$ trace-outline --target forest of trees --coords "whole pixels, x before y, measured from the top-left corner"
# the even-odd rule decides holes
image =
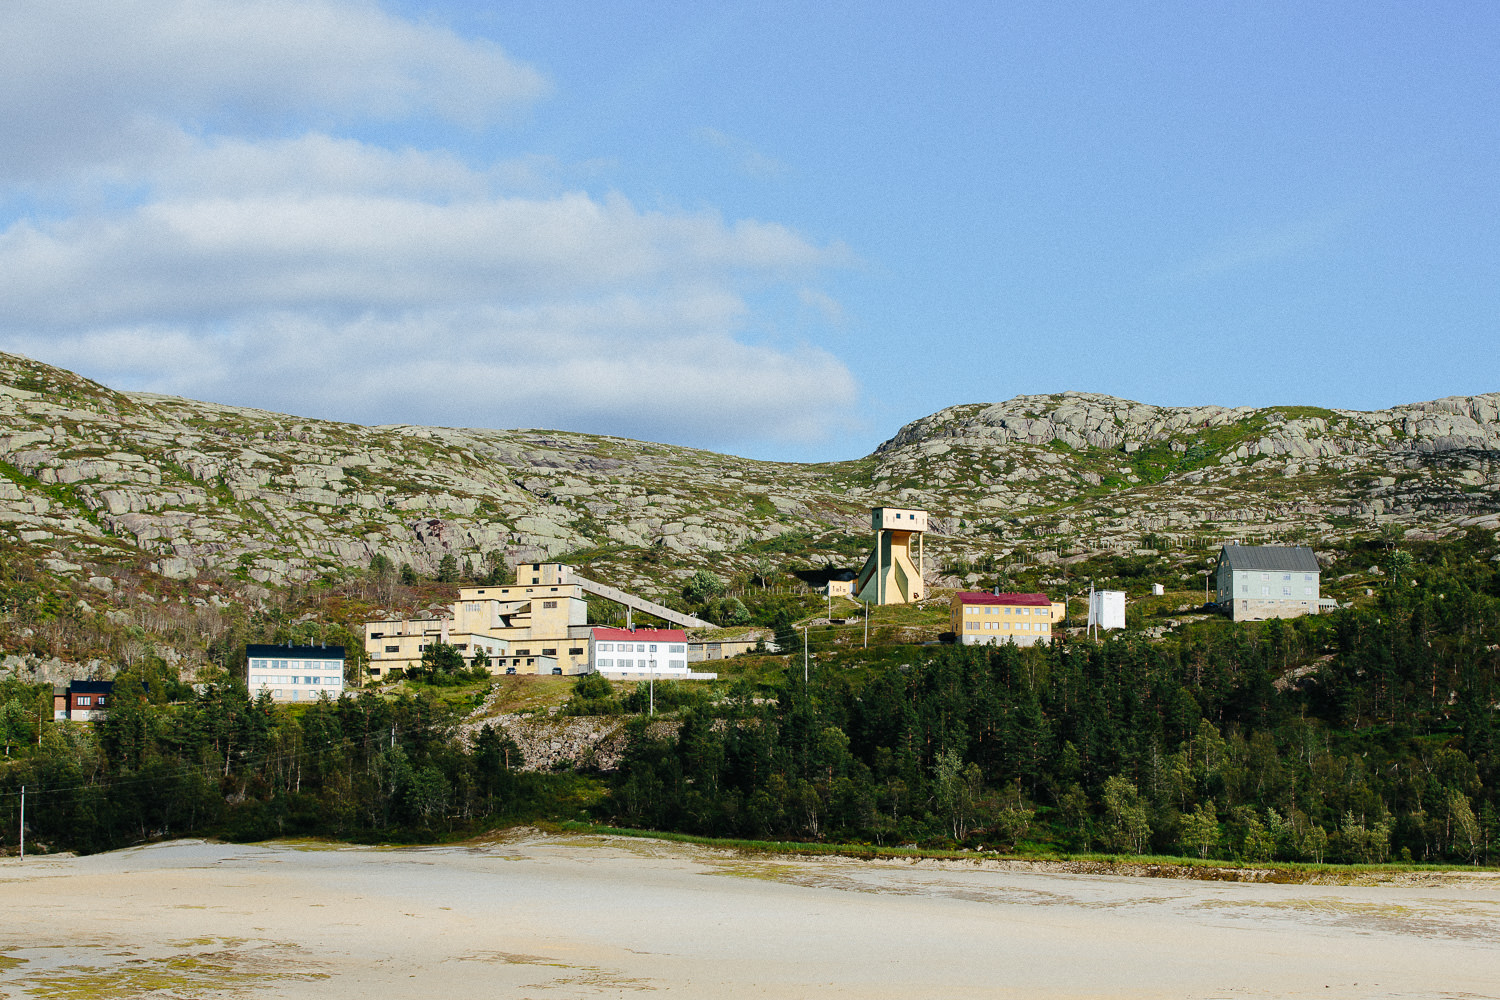
[[[1500,595],[1494,565],[1453,546],[1434,548],[1425,564],[1398,553],[1401,570],[1373,604],[1318,617],[1207,629],[1195,636],[1154,642],[1131,638],[1027,648],[950,647],[912,649],[913,662],[883,670],[857,671],[825,666],[804,686],[800,668],[789,669],[769,702],[742,687],[728,701],[689,711],[675,740],[650,739],[641,728],[612,784],[612,807],[624,824],[724,836],[933,843],[1181,855],[1245,860],[1481,862],[1499,854],[1497,703],[1500,691]]]
[[[1244,861],[1491,863],[1500,857],[1500,567],[1461,542],[1424,547],[1363,606],[1313,618],[1243,625],[1215,621],[1157,642],[1133,636],[1032,648],[917,646],[825,654],[804,683],[802,664],[744,672],[712,693],[657,685],[656,704],[676,726],[630,719],[624,765],[605,774],[523,774],[515,746],[492,728],[461,735],[456,712],[432,697],[355,695],[294,710],[251,699],[232,679],[193,691],[147,671],[121,675],[106,719],[91,728],[40,723],[42,689],[0,682],[0,842],[14,847],[20,785],[28,787],[27,817],[31,840],[50,849],[98,850],[153,838],[188,835],[430,839],[463,834],[516,819],[576,819],[724,837],[1067,852],[1150,853]],[[572,711],[639,713],[643,697],[580,680]]]

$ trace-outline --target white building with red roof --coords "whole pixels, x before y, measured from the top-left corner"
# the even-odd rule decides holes
[[[1051,642],[1053,624],[1062,621],[1066,613],[1065,605],[1039,593],[1010,593],[960,592],[953,595],[951,602],[952,627],[956,642],[964,644],[1000,644],[1010,642],[1020,647]]]
[[[714,679],[718,674],[693,672],[688,667],[688,641],[685,631],[680,629],[632,629],[596,627],[591,629],[590,656],[590,670],[612,679]]]

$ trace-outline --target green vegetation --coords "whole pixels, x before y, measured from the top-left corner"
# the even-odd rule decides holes
[[[856,654],[821,663],[806,686],[795,656],[768,703],[745,690],[685,714],[675,738],[654,737],[638,728],[612,785],[614,817],[629,826],[753,840],[793,839],[938,847],[1019,846],[1031,853],[1105,851],[1247,861],[1378,863],[1401,857],[1424,862],[1488,863],[1498,855],[1500,739],[1495,707],[1500,687],[1500,584],[1493,565],[1450,543],[1415,552],[1416,586],[1389,587],[1367,606],[1321,618],[1221,627],[1155,644],[1136,639],[1056,644],[1052,649],[906,647],[906,663],[859,666]]]
[[[27,822],[35,849],[100,850],[150,839],[196,834],[250,840],[281,836],[330,836],[359,841],[426,840],[469,834],[502,823],[541,818],[576,819],[598,805],[602,790],[597,780],[583,775],[521,773],[515,744],[487,725],[470,740],[456,738],[457,712],[429,696],[383,698],[368,694],[290,708],[250,699],[241,686],[228,681],[209,685],[202,694],[145,687],[134,673],[119,676],[106,718],[89,727],[45,725],[0,767],[0,816],[14,829],[20,784],[27,785]],[[17,697],[32,703],[43,693],[0,688],[0,725],[10,720]]]
[[[92,727],[51,724],[47,688],[6,681],[0,691],[0,831],[15,829],[19,785],[26,784],[32,842],[50,849],[95,850],[167,836],[328,836],[354,840],[427,840],[461,836],[509,821],[574,820],[751,842],[794,841],[838,849],[1001,850],[1037,855],[1179,856],[1205,863],[1490,863],[1500,855],[1500,566],[1488,559],[1491,541],[1477,533],[1460,540],[1401,546],[1375,539],[1348,555],[1351,564],[1400,566],[1358,605],[1327,616],[1243,625],[1207,618],[1155,642],[1133,633],[1099,642],[1063,638],[1050,648],[924,646],[898,640],[942,625],[943,604],[876,610],[870,649],[862,647],[863,623],[810,629],[810,672],[804,682],[801,655],[747,656],[715,663],[723,679],[710,684],[657,683],[656,722],[648,724],[648,685],[617,686],[601,678],[479,678],[457,652],[437,645],[407,687],[289,708],[250,699],[243,686],[220,673],[195,693],[151,657],[122,674],[106,718]],[[470,712],[527,711],[565,702],[563,714],[626,716],[624,762],[610,773],[521,774],[516,748],[494,727],[461,736],[457,722]],[[800,647],[798,620],[781,614],[778,632]]]

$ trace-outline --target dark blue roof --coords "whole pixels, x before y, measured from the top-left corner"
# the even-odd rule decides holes
[[[345,647],[333,645],[328,646],[247,644],[246,649],[247,658],[325,659],[345,659]]]
[[[107,694],[112,693],[114,681],[86,680],[71,680],[68,685],[69,693],[86,694]]]

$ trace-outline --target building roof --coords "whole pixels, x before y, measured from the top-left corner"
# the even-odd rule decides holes
[[[597,641],[647,641],[684,643],[688,640],[685,631],[680,629],[627,629],[603,627],[594,627],[593,638]]]
[[[1254,546],[1226,545],[1221,548],[1220,560],[1227,563],[1231,571],[1278,571],[1285,572],[1318,573],[1320,568],[1313,550],[1304,546]]]
[[[247,658],[331,659],[345,660],[345,647],[335,645],[323,646],[247,644],[246,649]]]
[[[963,604],[1021,606],[1050,606],[1052,602],[1046,595],[1038,593],[1008,593],[994,594],[987,592],[961,592],[953,596]]]
[[[71,680],[66,688],[70,694],[109,694],[113,692],[114,682],[109,680]]]

